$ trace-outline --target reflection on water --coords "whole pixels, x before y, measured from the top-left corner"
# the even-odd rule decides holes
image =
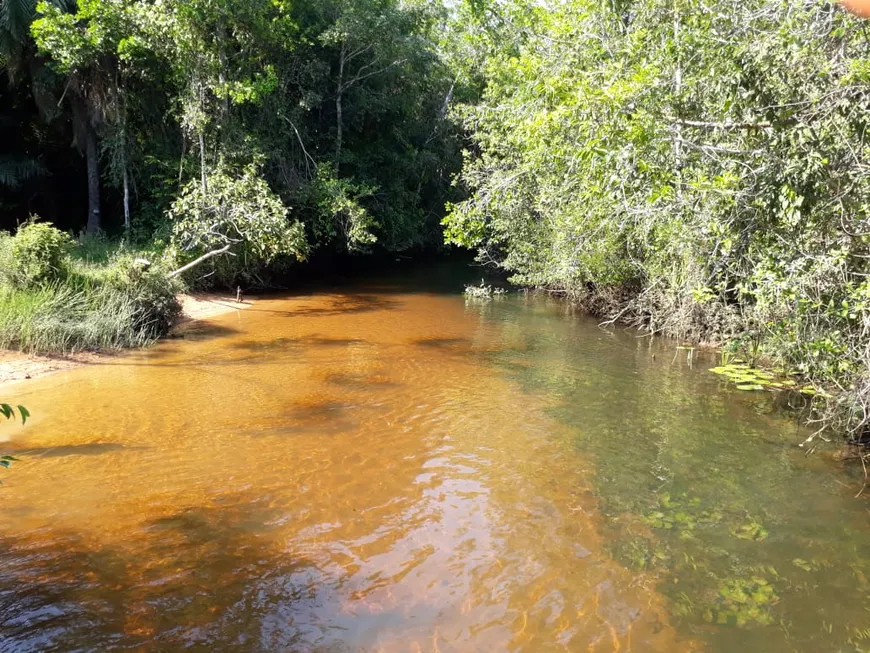
[[[22,457],[0,492],[0,650],[179,649],[289,651],[520,651],[859,650],[866,616],[867,511],[847,475],[821,457],[806,459],[791,446],[803,435],[759,397],[730,395],[713,376],[671,360],[673,349],[623,332],[607,333],[555,302],[518,296],[488,303],[467,303],[456,293],[425,292],[388,280],[288,298],[269,299],[154,348],[17,387],[34,416],[25,429],[16,427],[6,448]]]

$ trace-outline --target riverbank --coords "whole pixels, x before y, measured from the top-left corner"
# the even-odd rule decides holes
[[[96,362],[115,355],[113,352],[80,352],[59,356],[30,355],[22,352],[6,350],[0,352],[0,390],[4,390],[9,386],[27,380],[42,377],[59,371],[71,369]],[[195,293],[191,294],[180,294],[177,298],[183,310],[173,325],[171,334],[181,332],[191,323],[211,318],[234,311],[246,309],[252,305],[251,301],[237,302],[235,297],[214,293]]]

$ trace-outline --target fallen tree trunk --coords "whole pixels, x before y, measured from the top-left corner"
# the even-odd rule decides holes
[[[193,268],[212,257],[226,253],[230,255],[235,255],[228,251],[234,243],[228,243],[228,244],[218,249],[209,251],[193,261],[170,273],[169,272],[168,278],[173,278]]]

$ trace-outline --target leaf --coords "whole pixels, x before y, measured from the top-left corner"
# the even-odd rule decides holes
[[[18,409],[21,417],[22,425],[25,425],[27,418],[31,416],[30,415],[29,411],[23,406],[22,405],[18,405]]]
[[[763,390],[764,388],[763,386],[756,384],[740,384],[736,386],[738,390],[747,391],[752,391]]]
[[[812,567],[810,563],[805,560],[798,558],[792,560],[793,564],[799,568],[807,572],[812,571]]]

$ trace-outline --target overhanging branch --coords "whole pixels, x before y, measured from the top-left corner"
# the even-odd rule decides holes
[[[195,267],[205,261],[215,256],[226,253],[230,255],[235,255],[228,251],[234,243],[229,243],[222,247],[208,252],[193,261],[170,273],[169,272],[168,278],[173,278]]]

